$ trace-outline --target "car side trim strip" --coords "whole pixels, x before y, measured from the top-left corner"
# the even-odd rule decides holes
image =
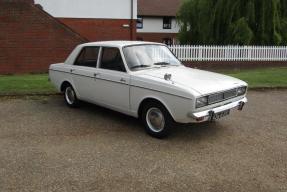
[[[48,70],[53,71],[65,73],[74,75],[86,77],[94,79],[94,77],[92,76],[90,76],[79,74],[69,72],[58,70],[50,69]]]
[[[58,70],[50,69],[49,70],[53,71],[66,73],[74,75],[86,77],[94,79],[97,79],[105,81],[113,82],[115,83],[128,85],[132,87],[140,88],[148,90],[157,92],[167,94],[169,95],[178,97],[191,100],[191,98],[186,97],[178,95],[176,95],[174,94],[161,91],[160,91],[153,89],[141,86],[138,86],[130,84],[131,85],[124,83],[115,81],[101,78],[89,76],[78,74],[62,71]]]
[[[140,88],[153,91],[166,94],[173,96],[174,96],[186,99],[191,100],[191,98],[186,97],[178,95],[177,95],[170,93],[165,92],[156,90],[154,89],[143,87],[142,86],[130,85],[130,86],[138,88]]]

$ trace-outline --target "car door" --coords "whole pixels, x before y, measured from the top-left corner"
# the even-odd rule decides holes
[[[96,92],[96,81],[95,76],[97,73],[97,66],[99,55],[99,53],[100,47],[84,47],[81,51],[72,67],[71,72],[74,85],[79,99],[91,102],[97,102]]]
[[[96,75],[96,85],[98,91],[97,96],[101,102],[105,105],[122,112],[128,112],[130,105],[129,101],[130,81],[130,75],[126,71],[125,65],[124,65],[121,53],[118,48],[108,47],[102,47],[101,51],[101,55],[99,61],[99,68]]]

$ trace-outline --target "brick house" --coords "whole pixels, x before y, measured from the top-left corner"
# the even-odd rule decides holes
[[[183,0],[138,0],[138,9],[137,32],[137,40],[151,41],[155,42],[159,42],[169,44],[175,43],[176,39],[176,36],[179,31],[179,27],[176,21],[176,14]]]
[[[35,2],[41,5],[44,10],[75,31],[90,41],[117,40],[134,40],[136,37],[136,29],[137,7],[137,0],[67,0],[35,0]]]
[[[47,72],[49,64],[53,63],[62,62],[76,45],[89,41],[116,40],[142,40],[158,42],[162,42],[170,44],[174,41],[179,29],[176,23],[176,12],[182,0],[80,0],[0,0],[0,74],[37,72]]]
[[[0,74],[2,74],[36,72],[47,72],[49,64],[53,63],[62,62],[76,45],[87,41],[87,40],[74,31],[51,16],[34,4],[33,0],[0,0]]]
[[[137,0],[81,0],[34,0],[5,0],[0,0],[0,74],[42,72],[47,72],[50,64],[64,61],[73,48],[78,44],[90,41],[107,40],[135,40],[136,33]]]

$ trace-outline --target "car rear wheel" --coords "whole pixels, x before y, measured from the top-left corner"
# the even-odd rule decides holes
[[[77,98],[76,94],[72,86],[71,85],[67,85],[69,86],[65,87],[64,94],[64,98],[66,102],[66,104],[70,107],[78,107],[79,101]]]
[[[155,102],[151,102],[149,103],[143,107],[143,112],[142,110],[141,118],[145,126],[145,129],[148,134],[154,137],[159,138],[163,138],[167,136],[168,136],[170,130],[173,125],[173,120],[171,116],[165,107],[159,103]]]

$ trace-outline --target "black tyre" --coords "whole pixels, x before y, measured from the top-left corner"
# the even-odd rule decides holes
[[[71,85],[67,85],[64,90],[64,97],[66,104],[70,107],[74,108],[79,106],[79,101],[73,88]]]
[[[146,132],[150,135],[157,138],[163,138],[169,135],[169,133],[171,129],[174,125],[174,123],[173,119],[167,109],[161,104],[157,102],[148,102],[143,108],[141,115],[141,120],[142,120],[145,127]]]

